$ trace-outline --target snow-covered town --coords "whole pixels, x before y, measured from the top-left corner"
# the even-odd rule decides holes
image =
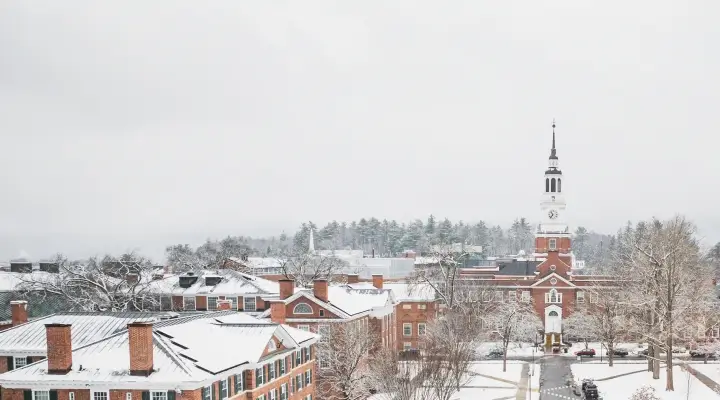
[[[720,400],[720,229],[716,201],[720,165],[717,157],[720,101],[719,3],[704,0],[617,2],[541,2],[339,1],[186,2],[173,0],[108,2],[73,0],[44,2],[9,0],[0,9],[0,262],[0,400]]]

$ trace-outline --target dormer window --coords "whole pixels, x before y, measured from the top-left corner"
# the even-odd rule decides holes
[[[562,303],[562,294],[558,293],[559,292],[555,289],[551,289],[549,292],[545,293],[545,302],[548,303],[554,304]]]
[[[313,314],[312,308],[309,305],[305,303],[300,303],[295,306],[293,310],[293,314]]]

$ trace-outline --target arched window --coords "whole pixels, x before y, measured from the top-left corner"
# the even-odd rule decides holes
[[[561,178],[558,178],[558,192],[561,192]]]
[[[545,191],[548,192],[550,191],[550,187],[549,184],[550,186],[549,178],[546,178]]]
[[[298,304],[294,307],[293,314],[313,314],[312,308],[307,304],[305,303],[302,303]]]
[[[557,179],[553,178],[551,180],[551,192],[556,192],[556,180]]]
[[[557,317],[559,316],[557,312],[555,311],[549,311],[551,312],[547,315],[550,317]]]

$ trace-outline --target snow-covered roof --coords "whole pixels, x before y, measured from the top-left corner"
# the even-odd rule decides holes
[[[194,273],[197,278],[196,282],[186,289],[179,286],[180,277],[188,275],[175,275],[154,281],[150,283],[152,290],[159,293],[178,295],[195,295],[210,294],[223,295],[266,294],[279,293],[279,283],[261,278],[248,274],[228,269],[220,269],[216,270],[207,270],[195,271]],[[205,278],[208,277],[222,277],[221,281],[215,285],[206,285]]]
[[[16,291],[21,283],[26,282],[40,282],[45,279],[57,279],[57,274],[35,270],[31,273],[7,272],[0,271],[0,292]]]
[[[180,324],[155,325],[153,329],[153,372],[147,377],[129,375],[130,355],[128,332],[124,331],[74,350],[72,368],[67,374],[47,374],[47,359],[0,375],[0,385],[9,388],[28,388],[35,384],[49,385],[56,389],[70,389],[109,386],[119,389],[154,389],[169,390],[180,389],[191,390],[245,370],[255,368],[258,363],[275,360],[287,356],[290,351],[313,343],[320,337],[315,334],[268,322],[260,321],[246,315],[234,313],[216,318],[199,318]],[[282,343],[283,348],[271,354],[262,355],[273,337]]]
[[[47,346],[45,323],[72,324],[72,347],[79,347],[114,334],[125,329],[129,322],[146,321],[153,322],[158,321],[168,313],[145,312],[72,312],[70,313],[59,313],[32,320],[28,322],[0,332],[0,354],[25,355],[45,355]]]
[[[314,296],[312,289],[296,288],[293,295],[284,300],[284,304],[288,304],[301,297],[305,297],[327,309],[329,311],[341,318],[351,318],[381,308],[394,304],[395,298],[391,290],[387,289],[377,289],[371,285],[367,285],[363,283],[348,285],[334,285],[328,287],[328,301],[326,302]],[[258,318],[270,318],[270,310],[265,310]]]
[[[386,282],[382,287],[392,290],[397,302],[406,301],[434,301],[436,298],[436,294],[434,288],[428,284],[424,283],[411,284],[405,283],[390,283]]]
[[[250,269],[263,268],[275,268],[283,266],[279,259],[271,257],[248,257],[246,261],[237,257],[230,257],[227,259],[236,263],[243,265]]]

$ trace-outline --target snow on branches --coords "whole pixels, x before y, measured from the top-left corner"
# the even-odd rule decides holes
[[[152,264],[146,259],[130,252],[118,258],[107,255],[101,258],[93,257],[82,263],[69,263],[65,257],[59,254],[51,261],[59,266],[59,273],[47,273],[37,272],[21,276],[21,282],[17,289],[22,292],[60,296],[66,300],[74,310],[91,311],[106,310],[110,311],[147,310],[155,309],[158,304],[158,297],[149,290],[149,284],[152,278]]]

